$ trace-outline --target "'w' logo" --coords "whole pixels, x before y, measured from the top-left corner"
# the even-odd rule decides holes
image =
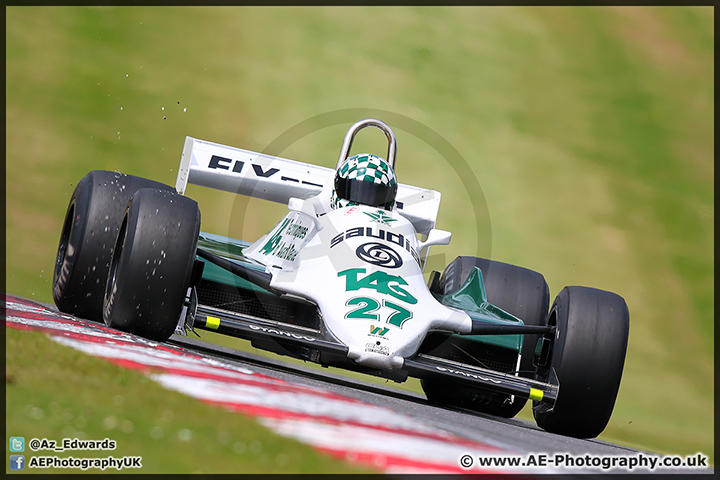
[[[375,335],[384,336],[389,330],[388,328],[376,327],[372,324],[370,327],[370,334]]]

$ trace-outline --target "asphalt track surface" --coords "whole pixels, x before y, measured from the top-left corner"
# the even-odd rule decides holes
[[[377,384],[346,377],[330,370],[326,371],[282,362],[282,355],[276,360],[199,341],[192,338],[174,336],[168,341],[198,354],[248,366],[258,373],[276,377],[291,382],[309,386],[360,400],[407,415],[464,438],[497,447],[504,451],[521,452],[526,463],[531,455],[538,462],[548,461],[549,469],[555,473],[613,473],[632,473],[645,474],[653,472],[667,474],[713,473],[712,469],[687,469],[665,468],[652,470],[640,467],[629,468],[587,468],[587,463],[602,461],[602,457],[629,458],[649,457],[657,455],[595,439],[578,439],[549,433],[522,419],[506,419],[482,414],[468,410],[443,408],[429,404],[424,395],[395,388]],[[575,467],[565,471],[565,465],[555,466],[557,460],[576,463]],[[474,465],[466,470],[472,474]],[[537,473],[542,472],[542,467],[538,467]]]
[[[588,440],[565,437],[545,432],[532,423],[518,419],[504,419],[471,412],[430,405],[423,395],[394,388],[392,381],[385,385],[349,378],[332,370],[313,368],[284,362],[282,357],[268,358],[199,341],[191,337],[172,336],[167,344],[159,344],[60,313],[52,306],[7,296],[5,325],[17,328],[40,329],[59,342],[132,368],[152,364],[167,372],[154,378],[169,388],[185,392],[202,400],[232,403],[237,410],[264,418],[269,428],[310,443],[320,450],[345,458],[356,449],[349,435],[358,435],[367,442],[361,447],[375,459],[379,456],[397,462],[380,469],[388,473],[438,471],[460,473],[651,473],[671,474],[714,473],[711,468],[646,468],[653,460],[681,460],[640,451],[594,439]],[[499,455],[523,462],[517,468],[480,464],[492,455]],[[383,449],[381,443],[394,441],[401,444]],[[324,433],[335,437],[318,442],[316,438]],[[406,451],[414,447],[420,450],[408,455]]]

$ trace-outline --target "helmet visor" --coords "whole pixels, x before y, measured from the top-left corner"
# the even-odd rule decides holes
[[[335,180],[335,187],[338,197],[352,202],[377,207],[381,207],[388,210],[392,208],[397,192],[397,184],[390,186],[378,184],[368,181],[341,178],[338,176]]]

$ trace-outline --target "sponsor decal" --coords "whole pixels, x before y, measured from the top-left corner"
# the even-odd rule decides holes
[[[418,264],[420,264],[418,253],[410,244],[410,240],[401,234],[379,229],[375,234],[372,227],[354,227],[343,232],[332,238],[330,244],[330,249],[351,238],[358,237],[368,237],[386,241],[390,244],[393,244],[403,248],[411,254]]]
[[[252,174],[247,173],[243,174],[245,162],[241,160],[236,160],[216,155],[212,155],[207,168],[225,170],[239,175],[243,175],[247,176],[252,175],[259,178],[271,178],[280,172],[280,181],[299,183],[323,188],[323,185],[296,178],[283,175],[278,168],[268,168],[265,171],[261,165],[254,163],[250,163],[251,169],[247,172],[252,172]]]
[[[379,327],[374,325],[370,325],[370,332],[369,336],[382,337],[390,330],[386,327],[379,326],[381,327]]]
[[[380,293],[389,295],[399,300],[412,304],[416,304],[417,300],[414,296],[401,287],[408,284],[402,277],[389,274],[383,271],[372,272],[366,276],[358,278],[358,275],[366,273],[364,268],[353,268],[339,272],[337,276],[344,276],[346,279],[346,291],[353,291],[365,288],[374,290]]]
[[[291,338],[312,342],[316,340],[316,338],[309,336],[284,331],[273,328],[269,328],[261,326],[249,324],[248,325],[252,330],[261,331],[266,333],[285,336]]]
[[[286,218],[274,234],[270,237],[266,243],[260,250],[264,255],[270,255],[277,248],[280,243],[282,236],[282,232],[287,226],[290,222],[290,218]]]
[[[436,369],[442,372],[446,372],[452,374],[467,377],[476,379],[497,384],[502,384],[502,381],[497,380],[477,374],[470,373],[452,369],[439,366],[435,366]]]
[[[344,213],[344,215],[347,216],[351,215],[359,211],[359,207],[355,206],[350,206]]]
[[[377,242],[371,242],[360,245],[356,250],[356,254],[358,258],[370,264],[382,267],[394,269],[402,266],[403,262],[399,254],[392,248]]]
[[[272,254],[277,257],[284,260],[293,261],[299,252],[299,251],[294,248],[294,245],[286,245],[283,243],[281,248]]]
[[[302,241],[308,235],[308,227],[294,221],[290,218],[285,218],[280,225],[260,249],[260,253],[265,255],[272,256],[285,260],[294,261],[299,252],[291,241],[296,240]]]
[[[389,356],[390,354],[389,348],[387,346],[377,345],[378,344],[372,342],[368,342],[365,346],[365,351],[367,351],[377,353],[384,355]]]
[[[390,226],[392,221],[393,222],[397,220],[388,215],[385,211],[381,210],[377,210],[376,212],[363,212],[370,217],[373,222],[376,222],[381,224]]]
[[[299,239],[304,239],[306,236],[308,231],[308,227],[303,226],[299,224],[292,223],[288,228],[286,234],[295,237]]]

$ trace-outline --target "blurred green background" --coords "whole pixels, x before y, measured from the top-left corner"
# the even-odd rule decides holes
[[[443,193],[438,227],[455,233],[449,247],[433,247],[431,268],[440,269],[457,255],[480,255],[534,269],[545,275],[553,297],[566,285],[587,285],[616,292],[625,297],[631,311],[631,330],[625,372],[614,414],[601,439],[656,452],[713,455],[714,261],[713,237],[714,21],[711,7],[6,7],[6,292],[49,303],[55,253],[67,202],[77,181],[91,169],[116,170],[174,184],[185,135],[330,167],[334,166],[346,128],[366,116],[377,116],[394,128],[398,138],[397,174],[401,182],[435,189]],[[252,240],[269,230],[287,208],[193,186],[186,193],[200,202],[205,231]],[[384,138],[370,133],[359,136],[353,151],[385,152]],[[481,191],[466,190],[475,183]]]

